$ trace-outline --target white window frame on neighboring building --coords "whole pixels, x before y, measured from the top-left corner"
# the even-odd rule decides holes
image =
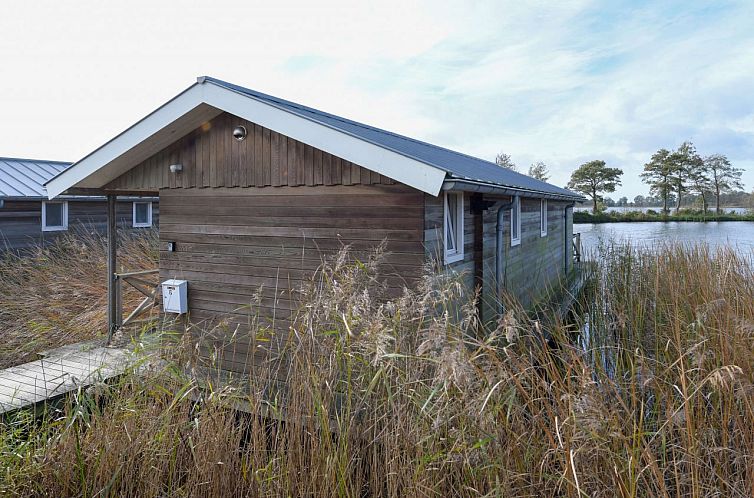
[[[443,235],[444,249],[444,261],[446,265],[452,263],[463,260],[464,256],[464,197],[463,193],[445,192],[444,197]],[[455,224],[450,213],[455,208]],[[451,206],[449,199],[455,199],[455,206]],[[449,236],[453,239],[449,241]]]
[[[540,233],[541,237],[546,237],[548,232],[548,203],[547,199],[540,199]]]
[[[134,201],[132,208],[132,226],[135,228],[144,228],[152,226],[153,218],[153,203],[150,201]],[[137,204],[147,204],[147,222],[143,223],[137,223],[136,214]]]
[[[510,212],[511,217],[510,226],[511,246],[518,246],[521,242],[521,205],[520,196],[515,196],[512,202],[512,206]]]
[[[41,218],[42,230],[43,232],[60,231],[64,231],[68,229],[68,201],[42,201],[42,213]],[[61,205],[61,217],[62,225],[47,225],[47,205]]]

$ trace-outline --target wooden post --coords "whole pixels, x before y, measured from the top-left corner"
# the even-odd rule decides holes
[[[117,231],[116,204],[117,196],[111,194],[107,196],[107,261],[108,283],[108,306],[107,310],[108,328],[107,343],[109,344],[118,326],[118,291],[117,287],[119,283],[116,276],[117,266]]]
[[[484,227],[483,223],[484,205],[483,196],[480,194],[473,194],[471,198],[471,209],[473,216],[474,229],[473,244],[474,276],[474,288],[479,290],[479,297],[476,304],[477,308],[478,317],[480,325],[484,324],[483,307],[483,292],[484,280],[483,267],[484,263],[483,256],[483,249]]]

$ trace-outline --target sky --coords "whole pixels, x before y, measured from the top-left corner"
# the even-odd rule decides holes
[[[506,152],[524,172],[533,161],[545,161],[551,172],[551,183],[566,185],[572,171],[587,160],[600,159],[624,171],[622,186],[611,197],[647,195],[638,175],[653,152],[692,139],[701,154],[725,153],[736,167],[743,168],[746,190],[754,186],[754,2],[650,1],[391,1],[307,1],[119,2],[87,1],[42,1],[5,3],[0,23],[0,156],[77,161],[193,83],[199,75],[208,75],[492,161],[498,152]]]

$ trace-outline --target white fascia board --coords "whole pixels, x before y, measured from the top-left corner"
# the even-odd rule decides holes
[[[439,195],[446,173],[440,169],[315,121],[310,120],[255,98],[214,84],[206,81],[204,97],[207,104],[272,130],[376,172],[394,180],[435,196]]]
[[[255,98],[206,81],[200,81],[183,92],[113,139],[67,169],[46,184],[47,195],[51,199],[81,183],[118,158],[202,104],[230,113],[374,171],[394,180],[435,196],[439,195],[446,173],[442,170],[323,124],[297,115]]]
[[[147,139],[155,133],[181,117],[194,108],[202,102],[203,85],[196,83],[111,140],[65,170],[53,178],[45,184],[48,198],[52,199],[70,188],[75,186],[115,159]]]

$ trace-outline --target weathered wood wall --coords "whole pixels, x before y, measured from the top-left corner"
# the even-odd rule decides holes
[[[106,185],[106,190],[156,190],[166,188],[299,186],[393,184],[393,180],[305,144],[225,112],[187,135]],[[237,141],[232,136],[232,129],[239,125],[246,127],[248,135],[244,141]],[[184,171],[174,174],[169,172],[169,165],[181,163]]]
[[[107,203],[103,201],[80,200],[70,199],[68,203],[68,218],[69,226],[67,231],[42,231],[41,217],[42,201],[38,200],[5,200],[3,208],[0,208],[0,250],[14,250],[26,248],[36,244],[46,244],[69,232],[82,231],[88,232],[95,231],[102,234],[106,234],[107,214]],[[117,212],[119,227],[124,229],[141,230],[132,226],[132,206],[133,200],[124,201],[118,201]],[[159,219],[159,202],[153,202],[153,226],[157,226]]]
[[[451,269],[459,273],[468,289],[474,289],[473,277],[474,271],[473,249],[474,229],[473,215],[471,211],[470,194],[464,193],[464,259],[445,266],[444,261],[443,229],[444,219],[444,198],[442,193],[437,197],[425,194],[424,199],[425,213],[424,240],[426,255],[433,263],[434,268],[438,270]]]
[[[564,260],[566,248],[564,230],[564,221],[565,203],[548,200],[548,232],[544,238],[540,233],[540,199],[521,198],[521,243],[513,247],[510,243],[510,211],[506,211],[504,241],[504,257],[505,267],[504,274],[506,290],[518,298],[526,308],[545,296],[548,291],[561,284],[564,273]],[[495,236],[495,213],[488,213],[485,222],[485,243],[489,250],[485,249],[485,282],[495,282],[494,240]]]
[[[510,245],[510,210],[505,210],[503,247],[505,288],[526,306],[531,305],[546,294],[548,288],[559,285],[564,273],[565,263],[564,256],[566,249],[564,229],[564,212],[566,203],[549,200],[548,205],[548,234],[541,238],[540,227],[540,199],[521,198],[521,243],[515,247]],[[474,286],[474,233],[475,229],[474,218],[471,208],[471,194],[464,195],[464,260],[446,265],[442,262],[443,246],[443,198],[425,195],[425,245],[428,257],[433,258],[438,269],[448,269],[461,273],[464,283],[470,291]],[[483,212],[483,268],[482,317],[484,321],[494,320],[497,307],[496,277],[495,266],[497,210],[500,205],[511,200],[507,197],[486,195],[483,199],[496,202]]]
[[[233,331],[248,329],[250,317],[257,314],[280,330],[284,330],[298,304],[296,293],[325,257],[348,243],[357,251],[369,250],[386,238],[389,253],[387,282],[394,293],[417,280],[428,257],[439,258],[438,268],[460,271],[469,290],[474,288],[475,216],[471,210],[471,195],[465,194],[464,259],[446,267],[442,260],[443,198],[426,195],[359,166],[229,114],[222,114],[109,183],[104,189],[115,191],[159,191],[161,200],[160,253],[161,279],[176,278],[189,280],[189,319],[195,332],[205,331],[219,323],[228,328],[204,345],[209,349],[235,336],[230,350],[222,346],[223,368],[246,371],[255,360],[255,339]],[[522,199],[522,244],[510,247],[510,215],[507,211],[504,242],[506,287],[526,305],[535,301],[547,286],[559,282],[564,266],[563,203],[549,201],[549,235],[540,238],[539,199]],[[482,214],[481,256],[485,320],[495,320],[495,254],[496,204]],[[232,128],[245,125],[249,137],[239,142],[232,138]],[[183,171],[174,175],[168,171],[171,164],[182,164]],[[167,252],[168,242],[176,242],[176,252]],[[510,198],[491,198],[502,203]]]
[[[347,243],[356,252],[368,251],[387,239],[388,256],[383,270],[388,288],[398,294],[405,285],[412,286],[420,275],[424,261],[423,230],[424,217],[423,194],[404,185],[392,185],[253,188],[161,189],[160,258],[161,279],[174,278],[189,280],[189,318],[197,335],[206,332],[223,319],[228,329],[218,335],[216,346],[227,340],[238,326],[240,331],[231,345],[221,347],[222,367],[229,370],[247,371],[255,361],[254,355],[247,354],[253,347],[254,337],[244,336],[251,316],[258,313],[264,323],[286,331],[292,311],[299,305],[297,292],[322,262],[323,257],[334,254]],[[167,252],[168,241],[176,243],[176,252]],[[258,304],[253,296],[260,296]]]

